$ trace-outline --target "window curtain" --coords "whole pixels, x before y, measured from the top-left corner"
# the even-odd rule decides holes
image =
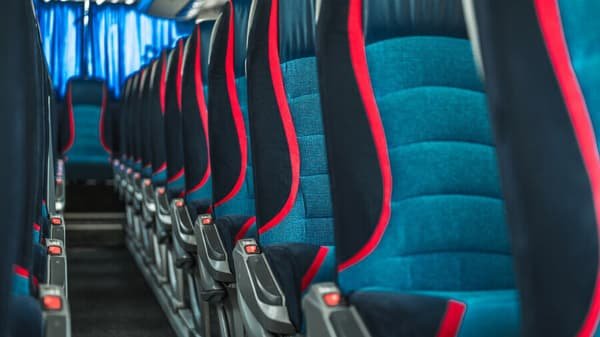
[[[49,3],[37,2],[37,11],[44,49],[53,82],[59,95],[64,97],[67,81],[72,77],[84,77],[104,79],[113,97],[120,97],[121,87],[125,78],[153,59],[165,48],[172,47],[179,38],[190,34],[194,24],[152,17],[140,12],[133,6],[106,4],[100,5],[92,4],[88,13],[88,25],[84,26],[84,12],[82,3],[57,2]]]

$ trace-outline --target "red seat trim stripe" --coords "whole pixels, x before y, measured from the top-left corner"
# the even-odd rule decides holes
[[[301,290],[302,292],[306,290],[316,276],[321,267],[325,261],[329,251],[329,247],[321,246],[318,251],[316,256],[313,261],[311,265],[304,275],[301,281]]]
[[[198,190],[204,186],[208,180],[211,174],[210,156],[208,154],[209,149],[208,126],[208,113],[204,93],[204,87],[202,77],[201,52],[201,36],[200,27],[198,24],[197,29],[196,52],[194,56],[195,67],[194,76],[197,104],[204,131],[205,139],[207,146],[206,151],[207,161],[208,161],[206,169],[199,183],[186,193],[192,193]]]
[[[169,178],[167,182],[170,183],[174,182],[182,177],[185,173],[185,169],[183,167],[181,170],[177,172],[174,176]]]
[[[466,310],[466,304],[453,300],[449,300],[446,309],[446,311],[440,325],[440,327],[435,337],[456,337],[460,329]]]
[[[165,53],[163,51],[162,58],[162,63],[160,79],[159,88],[159,100],[161,112],[162,115],[164,115],[166,110],[166,84],[167,62],[167,58]]]
[[[65,154],[71,149],[74,143],[75,137],[75,126],[73,106],[72,95],[72,86],[69,82],[67,93],[66,102],[69,121],[69,139],[66,145],[62,148],[62,153]]]
[[[372,235],[365,245],[354,255],[347,260],[340,263],[338,269],[342,271],[356,264],[365,258],[375,250],[382,238],[389,222],[391,214],[392,176],[385,133],[375,98],[369,73],[364,42],[362,15],[362,8],[363,4],[362,0],[350,0],[348,19],[348,35],[350,50],[350,56],[357,84],[363,103],[371,129],[380,167],[382,179],[382,204],[379,218],[374,231]]]
[[[177,106],[180,113],[182,109],[182,82],[183,60],[183,41],[181,38],[178,43],[177,50],[177,54],[178,60],[177,58],[176,79],[176,92]]]
[[[244,238],[251,227],[254,225],[256,221],[256,217],[251,217],[244,223],[236,235],[234,239],[234,243]]]
[[[542,33],[555,74],[565,102],[590,182],[596,218],[596,225],[600,225],[600,158],[595,134],[585,99],[572,64],[562,24],[559,6],[557,0],[535,0],[535,8]],[[576,337],[589,337],[593,336],[597,328],[600,311],[600,267],[596,265],[596,282],[589,310]],[[597,234],[600,235],[600,227]]]
[[[215,206],[220,206],[230,200],[240,191],[245,179],[247,170],[248,147],[245,123],[241,109],[235,81],[234,54],[234,30],[235,26],[234,19],[234,7],[231,3],[230,8],[230,15],[228,37],[228,42],[226,55],[225,70],[226,82],[230,105],[238,139],[240,151],[240,169],[237,180],[229,192],[221,199],[215,202]]]
[[[101,108],[100,118],[99,129],[100,142],[105,151],[109,154],[113,154],[111,150],[106,143],[105,134],[104,136],[105,124],[105,119],[104,121],[107,105],[107,90],[105,85],[103,83],[103,90],[102,88],[103,94]]]
[[[152,173],[155,175],[160,173],[167,169],[167,163],[165,162],[163,162],[159,168],[155,171]]]
[[[13,270],[14,268],[14,273],[19,276],[25,278],[29,278],[30,274],[28,270],[25,268],[19,265],[14,265]]]
[[[272,0],[269,25],[269,30],[268,49],[270,72],[275,95],[285,134],[289,151],[291,167],[291,188],[287,199],[283,206],[277,214],[259,229],[259,233],[263,234],[278,225],[291,210],[296,200],[299,185],[300,165],[300,157],[296,134],[286,95],[280,63],[278,30],[279,24],[278,12],[279,4],[278,0]]]

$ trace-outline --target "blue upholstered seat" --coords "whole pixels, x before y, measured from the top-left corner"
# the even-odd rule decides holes
[[[484,89],[477,75],[465,26],[460,1],[423,1],[336,0],[323,2],[319,19],[318,52],[324,118],[332,178],[339,286],[360,313],[373,336],[518,336],[519,310],[513,275],[513,261],[504,214],[504,205],[499,182],[495,145],[487,111]]]
[[[285,295],[288,318],[296,331],[302,331],[303,321],[300,305],[301,296],[311,283],[334,279],[334,255],[333,219],[330,184],[319,95],[315,49],[315,2],[311,0],[293,1],[257,1],[248,39],[248,57],[247,62],[249,117],[254,164],[258,240],[279,285]]]

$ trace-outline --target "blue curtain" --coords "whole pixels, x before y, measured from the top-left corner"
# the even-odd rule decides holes
[[[88,16],[89,24],[84,27],[83,8],[82,3],[49,3],[37,2],[37,9],[44,50],[57,93],[64,97],[67,81],[72,77],[86,76],[105,80],[112,94],[116,97],[120,96],[122,82],[127,76],[149,62],[165,48],[172,47],[177,39],[190,34],[193,28],[193,24],[152,17],[141,13],[133,6],[105,4],[99,6],[92,3]]]

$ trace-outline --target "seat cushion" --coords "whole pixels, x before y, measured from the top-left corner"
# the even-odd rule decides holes
[[[356,307],[373,337],[402,337],[406,336],[433,337],[441,336],[462,337],[475,337],[479,336],[494,337],[519,336],[519,304],[517,291],[511,290],[461,292],[422,292],[402,293],[387,289],[373,289],[355,291],[349,298],[350,303]]]
[[[335,276],[335,249],[331,246],[320,246],[308,244],[291,243],[289,244],[284,244],[265,246],[261,247],[266,257],[278,283],[285,296],[285,301],[289,315],[290,320],[298,332],[302,330],[303,324],[302,318],[301,299],[307,289],[314,283],[333,281]]]

